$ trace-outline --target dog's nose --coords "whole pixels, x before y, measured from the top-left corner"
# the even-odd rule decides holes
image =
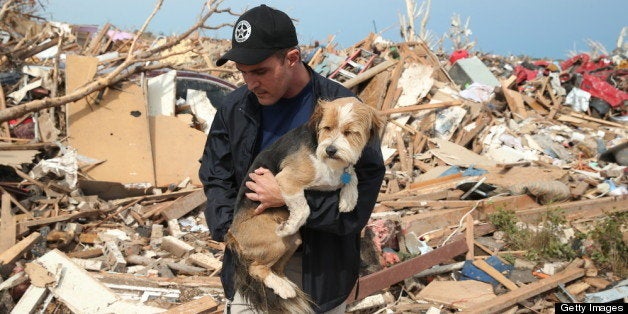
[[[333,157],[337,152],[337,148],[333,146],[328,146],[325,151],[326,151],[327,155],[331,157]]]

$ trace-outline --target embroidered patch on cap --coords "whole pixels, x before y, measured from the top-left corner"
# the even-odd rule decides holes
[[[236,26],[234,30],[234,36],[235,40],[239,43],[241,43],[245,41],[250,37],[252,29],[250,23],[245,20],[241,20]]]

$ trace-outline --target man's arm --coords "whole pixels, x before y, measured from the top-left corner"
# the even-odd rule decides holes
[[[232,222],[235,200],[237,196],[237,188],[234,176],[234,170],[233,159],[230,150],[229,138],[222,115],[219,110],[212,124],[204,149],[200,162],[199,177],[203,185],[207,200],[205,211],[205,217],[213,239],[217,241],[223,241],[226,233]]]
[[[339,213],[338,208],[339,192],[306,191],[306,196],[311,209],[311,213],[305,227],[329,232],[339,234],[348,234],[360,232],[367,223],[369,219],[377,199],[381,185],[385,172],[385,168],[380,146],[380,141],[374,138],[364,150],[360,159],[355,166],[356,174],[358,178],[358,200],[356,206],[353,211],[345,213]]]

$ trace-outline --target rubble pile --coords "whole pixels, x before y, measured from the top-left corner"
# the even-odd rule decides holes
[[[619,49],[604,57],[583,53],[561,61],[497,56],[462,50],[450,54],[436,53],[422,41],[391,42],[371,33],[350,48],[339,49],[332,43],[301,47],[306,61],[313,69],[353,90],[363,101],[377,108],[388,121],[381,140],[387,171],[374,211],[362,237],[362,267],[359,285],[349,299],[348,312],[365,313],[543,312],[552,310],[555,302],[612,302],[625,299],[627,238],[628,95],[627,50]],[[218,8],[204,16],[184,34],[159,39],[139,31],[126,33],[109,24],[101,26],[71,25],[46,21],[23,11],[3,8],[0,17],[2,36],[0,66],[0,191],[2,198],[0,221],[0,312],[147,313],[222,313],[225,302],[219,278],[224,244],[211,240],[202,212],[206,199],[196,173],[206,134],[221,97],[243,82],[233,67],[214,68],[215,59],[228,48],[229,42],[200,36],[197,31]]]

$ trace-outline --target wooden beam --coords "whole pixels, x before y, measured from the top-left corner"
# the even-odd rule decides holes
[[[10,248],[0,253],[0,266],[10,264],[16,260],[22,253],[33,245],[40,237],[40,233],[34,232]]]
[[[466,256],[466,260],[473,260],[474,258],[474,220],[473,216],[469,214],[469,215],[466,216],[465,226],[466,224],[465,234],[465,238],[467,245],[468,250]]]
[[[49,224],[57,222],[66,221],[77,218],[85,217],[93,215],[96,215],[102,211],[99,210],[90,210],[86,211],[81,211],[69,214],[65,214],[53,217],[43,218],[39,218],[27,220],[20,221],[18,224],[18,230],[21,232],[23,228],[26,228],[36,226]]]
[[[628,211],[628,195],[622,195],[620,196],[612,196],[589,200],[584,200],[546,205],[517,211],[515,213],[521,221],[528,223],[537,223],[548,210],[561,210],[568,221],[578,220],[578,219],[598,217],[616,212],[623,212]]]
[[[452,242],[427,253],[410,259],[392,266],[383,270],[359,278],[357,283],[347,300],[348,303],[362,299],[372,294],[377,292],[433,266],[466,252],[467,248],[465,239]]]
[[[9,196],[11,202],[22,212],[28,216],[32,218],[34,218],[33,217],[32,213],[19,202],[12,194],[8,193],[5,189],[0,186],[0,192]]]
[[[207,311],[212,311],[218,308],[219,303],[214,300],[211,296],[208,295],[203,297],[171,308],[162,314],[191,314],[204,313]]]
[[[387,60],[379,64],[348,80],[342,83],[343,86],[349,89],[373,77],[379,73],[384,71],[398,62],[394,60]]]
[[[509,89],[502,85],[502,89],[508,105],[512,113],[517,115],[523,119],[527,118],[528,114],[525,108],[524,101],[520,93],[516,91]]]
[[[0,123],[0,136],[1,136],[10,140],[10,129],[9,125],[7,121],[5,121]],[[2,85],[0,85],[0,111],[5,110],[6,108],[6,104],[4,92]],[[6,146],[10,146],[13,144],[10,144]],[[1,145],[4,146],[6,145]]]
[[[583,276],[585,271],[579,268],[568,268],[563,271],[552,276],[529,284],[520,288],[501,295],[493,299],[486,302],[482,305],[468,311],[463,311],[463,313],[498,313],[512,305],[525,300],[529,298],[550,290],[556,288],[559,284],[568,282]]]
[[[13,309],[11,313],[26,313],[30,314],[35,312],[38,306],[44,299],[47,294],[47,288],[38,287],[34,285],[30,285],[24,294],[19,300]]]
[[[460,173],[456,173],[431,179],[427,180],[421,182],[411,183],[409,188],[412,189],[417,189],[432,185],[450,181],[455,180],[457,181],[457,179],[462,178],[462,173],[458,172]]]
[[[460,105],[463,103],[459,100],[450,101],[435,103],[421,104],[406,106],[399,107],[380,111],[380,113],[384,115],[388,115],[396,113],[401,113],[414,112],[422,110],[431,109],[436,109],[448,107],[453,106]]]
[[[507,278],[501,273],[485,261],[483,260],[473,260],[473,265],[485,272],[490,276],[499,282],[512,291],[518,289],[520,288],[513,282]]]
[[[627,129],[628,127],[624,124],[613,122],[597,118],[591,117],[587,115],[580,113],[574,112],[570,112],[569,115],[578,118],[594,122],[601,124],[615,127],[625,129]]]
[[[164,277],[158,277],[138,276],[134,274],[102,272],[99,273],[92,273],[93,277],[98,279],[103,282],[108,283],[121,283],[131,285],[136,285],[140,286],[144,285],[167,286],[175,286],[194,287],[221,288],[222,286],[219,276],[186,276],[170,278]]]
[[[199,189],[189,194],[176,200],[167,207],[162,210],[162,215],[168,220],[173,219],[177,219],[185,215],[197,207],[205,203],[206,201],[206,196],[203,189]]]
[[[163,309],[124,300],[114,292],[108,288],[102,283],[92,277],[88,272],[77,265],[61,251],[54,249],[37,259],[37,262],[58,278],[55,285],[50,286],[49,288],[56,298],[62,302],[74,313],[120,313],[124,312],[149,313],[154,313]]]
[[[16,241],[16,220],[14,216],[11,211],[11,201],[10,196],[7,192],[3,192],[1,197],[0,228],[0,252],[4,251],[15,245]]]
[[[396,193],[388,194],[379,194],[378,201],[390,200],[394,200],[402,198],[408,196],[413,196],[427,194],[441,191],[447,189],[453,188],[457,185],[462,181],[468,178],[462,178],[462,175],[458,173],[428,180],[411,185],[411,188],[407,188]]]
[[[392,73],[390,83],[388,87],[384,101],[381,108],[377,108],[381,110],[386,110],[392,107],[396,97],[398,86],[398,82],[404,70],[404,66],[405,62],[403,56],[400,61],[396,65]]]

